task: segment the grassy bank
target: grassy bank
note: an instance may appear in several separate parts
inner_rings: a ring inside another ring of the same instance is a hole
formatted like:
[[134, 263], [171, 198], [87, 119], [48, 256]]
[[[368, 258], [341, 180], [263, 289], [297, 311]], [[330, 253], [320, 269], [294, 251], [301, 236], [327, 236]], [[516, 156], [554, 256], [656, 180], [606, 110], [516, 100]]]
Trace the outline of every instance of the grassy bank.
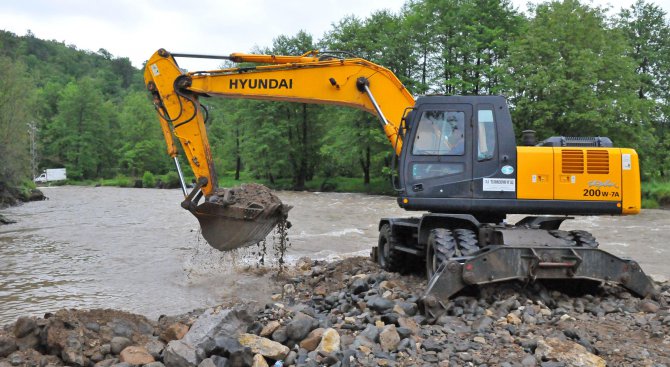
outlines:
[[[387, 179], [378, 178], [372, 179], [370, 185], [364, 185], [362, 178], [341, 177], [325, 178], [318, 177], [306, 183], [305, 190], [310, 191], [366, 193], [384, 195], [394, 195], [394, 191], [390, 183]], [[109, 186], [113, 187], [180, 188], [178, 175], [172, 172], [164, 175], [154, 175], [147, 172], [141, 177], [134, 178], [122, 175], [107, 179], [85, 180], [69, 180], [53, 184], [64, 184], [82, 186]], [[274, 183], [264, 179], [256, 179], [248, 175], [242, 175], [239, 180], [235, 180], [233, 174], [228, 174], [219, 178], [218, 187], [231, 187], [238, 186], [244, 183], [260, 183], [274, 190], [294, 190], [292, 179], [276, 179]], [[186, 182], [193, 182], [194, 177], [187, 177]]]
[[651, 181], [642, 183], [642, 206], [647, 209], [666, 208], [670, 208], [670, 182], [666, 181]]

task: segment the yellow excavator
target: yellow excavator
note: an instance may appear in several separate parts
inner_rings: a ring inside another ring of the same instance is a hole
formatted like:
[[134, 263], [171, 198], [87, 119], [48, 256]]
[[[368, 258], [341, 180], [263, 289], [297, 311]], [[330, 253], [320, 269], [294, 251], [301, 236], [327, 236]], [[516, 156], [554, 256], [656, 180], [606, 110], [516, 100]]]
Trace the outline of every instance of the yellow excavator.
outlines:
[[[422, 263], [430, 280], [423, 303], [427, 313], [434, 316], [444, 311], [441, 302], [467, 287], [511, 280], [532, 282], [538, 279], [602, 281], [617, 282], [640, 296], [655, 294], [654, 285], [635, 261], [617, 257], [598, 248], [597, 240], [587, 231], [565, 231], [560, 229], [561, 222], [575, 215], [625, 215], [638, 213], [641, 207], [639, 161], [634, 149], [614, 147], [610, 139], [603, 137], [552, 137], [537, 143], [533, 131], [524, 131], [524, 144], [518, 146], [506, 100], [500, 96], [421, 96], [416, 101], [394, 74], [386, 68], [360, 58], [344, 58], [314, 51], [298, 56], [235, 54], [220, 56], [177, 54], [160, 49], [147, 62], [144, 77], [155, 106], [168, 148], [168, 153], [176, 163], [185, 197], [182, 206], [199, 218], [204, 238], [214, 247], [225, 250], [260, 242], [287, 215], [288, 207], [269, 201], [235, 201], [236, 191], [218, 188], [206, 128], [207, 113], [199, 98], [213, 96], [348, 106], [366, 111], [378, 117], [381, 127], [396, 155], [397, 169], [392, 181], [398, 193], [398, 204], [406, 210], [426, 212], [419, 217], [382, 218], [379, 223], [379, 241], [371, 254], [385, 270], [394, 271]], [[177, 64], [177, 57], [221, 59], [252, 66], [185, 73]], [[196, 177], [196, 187], [188, 193], [177, 161], [176, 136]], [[528, 214], [514, 225], [505, 222], [508, 214]]]

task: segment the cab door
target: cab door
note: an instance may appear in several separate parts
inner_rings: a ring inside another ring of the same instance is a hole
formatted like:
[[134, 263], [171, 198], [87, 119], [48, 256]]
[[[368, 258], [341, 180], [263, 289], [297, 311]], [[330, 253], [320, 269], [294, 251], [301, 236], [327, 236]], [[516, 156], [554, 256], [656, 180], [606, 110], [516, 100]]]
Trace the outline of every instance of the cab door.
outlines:
[[413, 114], [413, 119], [402, 156], [401, 175], [404, 182], [407, 196], [420, 197], [447, 198], [472, 198], [471, 184], [473, 155], [472, 143], [472, 114], [473, 108], [471, 104], [449, 104], [422, 104]]

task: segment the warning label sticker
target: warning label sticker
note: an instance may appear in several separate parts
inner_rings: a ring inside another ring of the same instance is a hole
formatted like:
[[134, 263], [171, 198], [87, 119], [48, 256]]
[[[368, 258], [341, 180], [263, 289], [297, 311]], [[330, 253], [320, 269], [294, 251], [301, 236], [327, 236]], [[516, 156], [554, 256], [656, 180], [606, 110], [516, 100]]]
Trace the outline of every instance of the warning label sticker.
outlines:
[[497, 178], [483, 178], [483, 191], [511, 191], [511, 192], [515, 191], [515, 179]]

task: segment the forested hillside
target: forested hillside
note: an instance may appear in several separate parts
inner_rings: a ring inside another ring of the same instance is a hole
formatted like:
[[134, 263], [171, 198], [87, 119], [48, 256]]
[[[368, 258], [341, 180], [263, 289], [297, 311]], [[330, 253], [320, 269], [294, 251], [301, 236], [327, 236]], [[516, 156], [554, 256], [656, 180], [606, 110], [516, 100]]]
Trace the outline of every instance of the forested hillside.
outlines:
[[[346, 51], [390, 68], [414, 94], [502, 94], [509, 99], [517, 132], [533, 128], [542, 138], [554, 135], [579, 136], [610, 136], [616, 145], [637, 148], [643, 163], [643, 180], [666, 179], [670, 171], [670, 134], [667, 123], [670, 112], [670, 27], [667, 14], [652, 3], [640, 1], [630, 8], [615, 13], [575, 0], [540, 3], [524, 15], [504, 0], [410, 0], [398, 14], [380, 10], [365, 18], [351, 16], [337, 22], [326, 35], [295, 34], [277, 36], [272, 44], [255, 52], [298, 55], [313, 49]], [[88, 51], [58, 42], [37, 39], [31, 33], [21, 36], [1, 31], [0, 42], [0, 185], [17, 185], [31, 178], [30, 132], [35, 133], [37, 169], [67, 167], [69, 179], [84, 180], [164, 174], [172, 169], [165, 150], [158, 122], [142, 82], [142, 74], [124, 56], [111, 56], [106, 50]], [[210, 136], [219, 176], [258, 178], [270, 183], [284, 182], [299, 190], [316, 181], [321, 183], [340, 177], [354, 177], [366, 184], [386, 177], [392, 152], [373, 117], [362, 112], [327, 106], [235, 100], [206, 100], [211, 112]], [[222, 54], [241, 50], [210, 49], [201, 53]]]

